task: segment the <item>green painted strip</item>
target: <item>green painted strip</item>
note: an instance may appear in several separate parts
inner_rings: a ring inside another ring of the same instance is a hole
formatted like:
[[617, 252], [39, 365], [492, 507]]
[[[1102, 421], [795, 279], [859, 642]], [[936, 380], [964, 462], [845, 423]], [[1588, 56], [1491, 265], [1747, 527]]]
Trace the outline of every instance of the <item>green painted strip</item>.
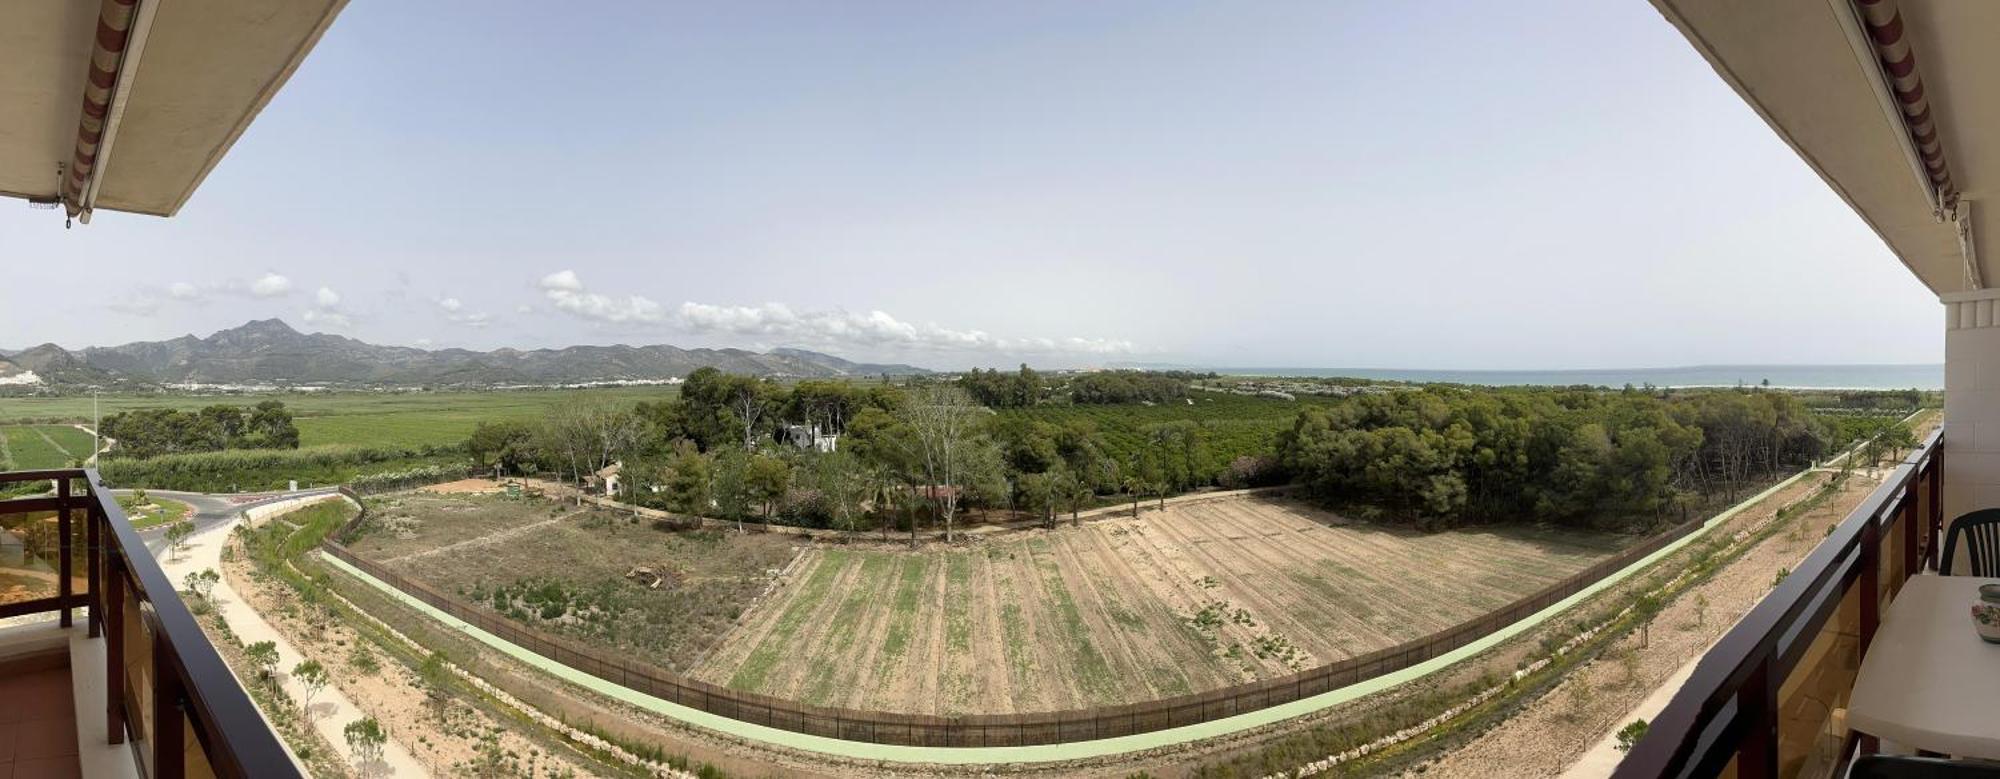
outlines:
[[432, 607], [328, 554], [320, 559], [393, 598], [520, 661], [596, 693], [687, 723], [745, 739], [789, 748], [860, 760], [955, 765], [1052, 762], [1104, 757], [1218, 737], [1294, 718], [1410, 682], [1479, 654], [1538, 625], [1673, 554], [1746, 509], [1809, 476], [1804, 470], [1708, 519], [1702, 527], [1543, 610], [1452, 651], [1401, 670], [1312, 697], [1230, 717], [1158, 731], [1090, 741], [1011, 747], [922, 747], [859, 742], [805, 734], [735, 720], [649, 696], [571, 668], [520, 647]]

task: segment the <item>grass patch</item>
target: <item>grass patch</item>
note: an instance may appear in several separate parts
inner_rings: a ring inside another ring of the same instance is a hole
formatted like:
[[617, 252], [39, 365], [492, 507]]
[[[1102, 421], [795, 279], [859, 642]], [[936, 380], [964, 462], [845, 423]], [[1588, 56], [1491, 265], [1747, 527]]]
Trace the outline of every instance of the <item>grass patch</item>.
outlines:
[[[281, 400], [294, 415], [304, 445], [341, 444], [408, 446], [462, 441], [479, 420], [537, 420], [553, 408], [582, 401], [601, 400], [626, 405], [640, 401], [659, 401], [676, 396], [676, 388], [661, 386], [546, 390], [281, 392], [223, 395], [164, 393], [107, 395], [101, 398], [101, 415], [158, 407], [192, 411], [220, 402], [250, 406], [267, 399]], [[44, 422], [87, 423], [92, 419], [92, 399], [88, 396], [26, 397], [0, 399], [0, 423]]]
[[13, 470], [37, 470], [69, 467], [72, 462], [79, 462], [89, 455], [88, 435], [84, 435], [85, 441], [75, 454], [58, 445], [61, 438], [47, 434], [47, 430], [65, 430], [71, 433], [82, 434], [73, 428], [45, 426], [9, 426], [0, 429], [0, 435], [4, 435]]
[[907, 651], [909, 638], [913, 630], [915, 617], [922, 592], [922, 586], [929, 574], [929, 559], [912, 556], [905, 556], [900, 559], [900, 567], [890, 620], [884, 633], [883, 642], [877, 665], [878, 675], [895, 665]]
[[768, 636], [751, 652], [742, 665], [732, 676], [727, 686], [735, 689], [757, 691], [762, 689], [771, 670], [789, 650], [790, 640], [826, 596], [832, 581], [850, 563], [850, 553], [842, 550], [828, 550], [807, 580], [800, 585], [802, 591], [787, 607]]
[[1004, 652], [1007, 658], [1012, 677], [1017, 687], [1023, 686], [1033, 673], [1032, 651], [1027, 644], [1027, 626], [1023, 613], [1017, 604], [1010, 602], [1002, 605], [1000, 617], [1004, 633]]
[[192, 507], [185, 503], [169, 499], [153, 497], [148, 500], [155, 508], [147, 509], [136, 503], [128, 504], [132, 499], [128, 496], [119, 498], [120, 505], [125, 509], [133, 529], [142, 530], [183, 521], [191, 516], [193, 512]]
[[[841, 653], [854, 642], [856, 633], [864, 622], [863, 612], [869, 602], [876, 598], [882, 588], [880, 584], [896, 557], [886, 554], [877, 553], [862, 556], [857, 579], [840, 602], [831, 621], [832, 628], [823, 641], [823, 645], [835, 654]], [[817, 654], [810, 668], [803, 695], [804, 701], [816, 705], [825, 705], [844, 679], [850, 682], [855, 669], [837, 669], [827, 653]]]
[[1100, 702], [1116, 701], [1117, 689], [1109, 663], [1089, 637], [1091, 631], [1078, 608], [1055, 562], [1047, 557], [1037, 557], [1037, 568], [1042, 574], [1044, 586], [1048, 592], [1051, 612], [1062, 626], [1072, 656], [1070, 666], [1082, 692], [1093, 701]]
[[[953, 652], [962, 653], [971, 651], [972, 620], [967, 608], [948, 609], [946, 623], [946, 644]], [[969, 596], [972, 560], [968, 554], [953, 554], [948, 558], [947, 577], [950, 591]], [[958, 602], [964, 602], [963, 596]]]

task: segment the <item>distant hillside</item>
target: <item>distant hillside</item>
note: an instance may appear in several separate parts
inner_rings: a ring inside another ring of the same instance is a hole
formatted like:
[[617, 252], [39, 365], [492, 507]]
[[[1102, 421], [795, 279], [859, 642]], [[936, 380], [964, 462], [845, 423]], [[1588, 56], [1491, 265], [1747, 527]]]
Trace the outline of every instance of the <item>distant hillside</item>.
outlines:
[[481, 386], [659, 380], [685, 376], [699, 367], [713, 367], [729, 372], [772, 377], [825, 377], [927, 374], [926, 370], [909, 365], [857, 363], [829, 355], [798, 349], [779, 349], [764, 353], [735, 349], [684, 349], [668, 345], [630, 346], [575, 346], [559, 349], [474, 351], [462, 349], [431, 350], [375, 345], [342, 336], [320, 333], [302, 334], [278, 319], [257, 320], [201, 338], [189, 334], [175, 339], [69, 351], [48, 343], [0, 358], [0, 378], [32, 371], [41, 383], [51, 385], [114, 384], [439, 385]]

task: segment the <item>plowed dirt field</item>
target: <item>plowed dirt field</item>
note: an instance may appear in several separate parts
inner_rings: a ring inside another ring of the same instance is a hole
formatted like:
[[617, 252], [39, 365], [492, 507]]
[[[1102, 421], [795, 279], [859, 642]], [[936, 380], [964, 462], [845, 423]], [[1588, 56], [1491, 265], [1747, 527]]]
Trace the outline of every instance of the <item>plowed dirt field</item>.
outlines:
[[754, 607], [693, 672], [712, 682], [818, 704], [926, 714], [1008, 713], [1122, 704], [1272, 677], [1427, 635], [1501, 606], [1614, 553], [1623, 539], [1579, 531], [1513, 527], [1426, 533], [1357, 522], [1286, 499], [1247, 498], [1171, 507], [1131, 518], [996, 537], [964, 549], [810, 548], [779, 589]]

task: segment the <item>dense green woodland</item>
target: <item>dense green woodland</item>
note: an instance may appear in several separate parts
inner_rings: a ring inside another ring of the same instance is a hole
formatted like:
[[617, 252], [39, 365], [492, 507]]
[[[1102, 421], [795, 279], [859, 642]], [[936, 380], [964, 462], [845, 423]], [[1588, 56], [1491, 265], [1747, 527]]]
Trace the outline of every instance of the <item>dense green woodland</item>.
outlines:
[[1795, 395], [1778, 392], [1712, 391], [1663, 397], [1633, 391], [1613, 392], [1564, 390], [1430, 388], [1426, 390], [1362, 396], [1341, 404], [1304, 410], [1279, 442], [1281, 464], [1321, 500], [1372, 503], [1404, 516], [1461, 521], [1483, 518], [1526, 518], [1566, 523], [1604, 517], [1632, 519], [1658, 515], [1686, 496], [1728, 496], [1755, 480], [1795, 470], [1828, 456], [1836, 445], [1886, 430], [1897, 443], [1909, 436], [1907, 429], [1872, 416], [1830, 425], [1814, 415]]
[[1199, 388], [1215, 379], [1202, 374], [1123, 371], [1043, 374], [1024, 367], [1016, 372], [976, 371], [948, 380], [778, 382], [702, 369], [689, 376], [678, 392], [578, 392], [535, 417], [497, 413], [480, 418], [463, 446], [322, 446], [298, 448], [298, 432], [283, 404], [135, 409], [105, 419], [105, 430], [121, 444], [103, 470], [116, 483], [206, 491], [342, 482], [383, 489], [446, 478], [472, 467], [503, 474], [551, 474], [581, 484], [618, 462], [626, 498], [641, 504], [732, 519], [855, 529], [954, 528], [965, 516], [1038, 516], [1045, 523], [1086, 508], [1195, 490], [1298, 483], [1309, 498], [1349, 511], [1432, 526], [1515, 520], [1639, 528], [1717, 500], [1830, 455], [1853, 440], [1908, 438], [1893, 422], [1927, 399], [1917, 392], [1814, 392], [1433, 386], [1359, 386], [1323, 380], [1346, 396], [1303, 393], [1297, 400]]
[[995, 409], [1029, 408], [1060, 398], [1070, 404], [1091, 405], [1171, 402], [1188, 398], [1191, 380], [1216, 378], [1217, 374], [1176, 371], [1147, 371], [1117, 370], [1047, 376], [1024, 364], [1014, 373], [974, 369], [960, 378], [957, 383], [979, 403]]
[[116, 440], [119, 456], [146, 458], [164, 454], [221, 451], [227, 449], [296, 449], [299, 445], [299, 432], [290, 413], [282, 402], [267, 399], [248, 409], [232, 405], [216, 404], [192, 411], [163, 408], [141, 409], [114, 414], [101, 420], [101, 435]]
[[[1754, 389], [1661, 392], [1630, 389], [1419, 387], [1290, 401], [1188, 389], [1192, 376], [1117, 372], [1045, 378], [1024, 367], [1019, 373], [976, 371], [951, 382], [859, 383], [808, 380], [791, 386], [710, 371], [691, 375], [678, 398], [628, 408], [573, 407], [542, 422], [481, 425], [467, 449], [482, 464], [508, 472], [551, 469], [579, 482], [613, 462], [624, 462], [630, 499], [643, 504], [728, 518], [842, 528], [903, 528], [936, 522], [948, 530], [965, 509], [1020, 510], [1053, 522], [1059, 514], [1122, 499], [1133, 501], [1203, 488], [1301, 483], [1309, 497], [1329, 504], [1433, 526], [1505, 520], [1639, 527], [1825, 458], [1849, 442], [1886, 433], [1891, 442], [1910, 434], [1893, 421], [1914, 408], [1904, 393], [1820, 397]], [[793, 435], [806, 429], [840, 436], [836, 451], [820, 452]], [[1115, 387], [1134, 402], [1107, 403], [1106, 387]]]

